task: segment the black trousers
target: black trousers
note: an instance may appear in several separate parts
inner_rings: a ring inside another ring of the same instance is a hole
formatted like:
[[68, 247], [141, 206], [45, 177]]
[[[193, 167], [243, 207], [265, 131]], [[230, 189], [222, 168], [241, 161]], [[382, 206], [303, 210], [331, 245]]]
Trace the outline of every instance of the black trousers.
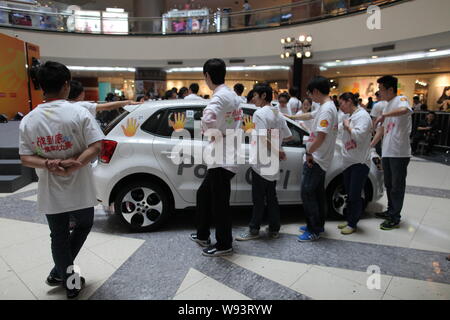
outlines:
[[219, 250], [225, 250], [232, 247], [232, 224], [229, 205], [231, 190], [231, 180], [235, 174], [227, 169], [221, 168], [208, 169], [204, 179], [197, 192], [197, 213], [196, 217], [197, 233], [197, 237], [202, 240], [208, 239], [210, 235], [210, 229], [213, 219], [215, 220], [217, 248]]
[[386, 189], [388, 200], [388, 212], [392, 221], [396, 223], [400, 222], [401, 216], [401, 212], [403, 205], [406, 187], [407, 168], [411, 158], [382, 158], [382, 161], [384, 173], [384, 181]]
[[269, 232], [278, 232], [280, 229], [280, 213], [276, 190], [276, 185], [277, 181], [270, 181], [263, 178], [259, 174], [252, 170], [252, 190], [253, 212], [249, 227], [251, 231], [255, 232], [259, 231], [262, 221], [266, 205], [267, 203], [267, 208], [269, 228]]
[[[92, 228], [94, 216], [94, 207], [64, 213], [56, 214], [46, 215], [50, 230], [52, 256], [55, 264], [55, 266], [51, 272], [52, 275], [62, 279], [65, 281], [70, 274], [67, 273], [68, 267], [74, 265], [74, 261]], [[72, 232], [70, 232], [69, 223], [71, 216], [75, 221], [75, 227]]]
[[364, 164], [358, 163], [359, 164], [354, 164], [345, 169], [343, 173], [345, 190], [347, 194], [347, 210], [343, 211], [349, 227], [356, 228], [362, 214], [364, 208], [364, 204], [363, 200], [361, 196], [370, 170], [368, 166]]
[[306, 162], [304, 163], [301, 190], [301, 196], [303, 203], [304, 211], [306, 216], [307, 228], [309, 231], [318, 235], [324, 227], [327, 214], [325, 184], [325, 178], [326, 172], [316, 163], [314, 163], [313, 167], [309, 168]]

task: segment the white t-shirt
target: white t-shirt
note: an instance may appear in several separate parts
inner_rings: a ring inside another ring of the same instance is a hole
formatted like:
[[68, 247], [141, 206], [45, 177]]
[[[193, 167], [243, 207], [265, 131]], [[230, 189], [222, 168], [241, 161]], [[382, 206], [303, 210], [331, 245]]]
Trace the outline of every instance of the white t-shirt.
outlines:
[[221, 167], [226, 169], [235, 173], [237, 172], [237, 150], [234, 144], [227, 144], [225, 136], [227, 128], [236, 131], [240, 129], [242, 117], [242, 110], [240, 107], [241, 101], [235, 92], [224, 84], [222, 84], [215, 89], [212, 98], [203, 112], [202, 123], [203, 132], [209, 129], [217, 129], [222, 133], [221, 137], [223, 140], [210, 141], [205, 151], [210, 155], [215, 155], [216, 145], [223, 143], [223, 158], [221, 162], [207, 163], [208, 170], [209, 169]]
[[[20, 124], [20, 134], [19, 155], [38, 155], [44, 158], [53, 159], [66, 159], [81, 154], [91, 144], [104, 139], [103, 134], [92, 115], [85, 109], [64, 100], [57, 100], [39, 105], [26, 116], [22, 120]], [[38, 185], [38, 211], [45, 214], [57, 214], [92, 207], [97, 204], [96, 193], [93, 182], [93, 176], [91, 166], [87, 165], [66, 177], [57, 176], [44, 169], [35, 169], [39, 178]]]
[[349, 119], [350, 115], [346, 114], [340, 110], [338, 112], [338, 131], [337, 140], [341, 141], [342, 143], [343, 139], [343, 135], [344, 131], [343, 122], [345, 119]]
[[313, 112], [317, 110], [320, 106], [320, 104], [316, 102], [313, 102], [311, 106], [311, 112]]
[[184, 100], [204, 100], [204, 99], [196, 94], [192, 94], [194, 93], [190, 94], [185, 97], [184, 96]]
[[96, 117], [96, 113], [97, 103], [94, 103], [86, 101], [79, 101], [75, 102], [70, 102], [78, 106], [80, 106], [87, 109], [94, 117], [94, 118]]
[[370, 115], [371, 116], [375, 118], [377, 118], [383, 114], [383, 112], [387, 105], [387, 101], [377, 101], [373, 106]]
[[295, 114], [301, 109], [302, 105], [301, 101], [295, 97], [291, 97], [288, 102], [288, 106], [291, 112], [291, 114]]
[[397, 96], [390, 101], [389, 101], [383, 113], [387, 113], [399, 108], [404, 107], [408, 108], [408, 113], [404, 115], [396, 117], [386, 117], [383, 124], [384, 130], [384, 134], [382, 148], [382, 157], [397, 157], [402, 158], [411, 157], [411, 153], [410, 136], [412, 128], [412, 122], [411, 115], [413, 112], [407, 98], [404, 96]]
[[[288, 126], [284, 117], [279, 111], [277, 107], [269, 106], [265, 106], [260, 108], [254, 112], [252, 120], [255, 125], [255, 129], [257, 134], [262, 136], [267, 134], [267, 129], [277, 129], [279, 134], [279, 149], [281, 149], [281, 146], [284, 139], [289, 138], [292, 134]], [[254, 159], [253, 155], [257, 155], [256, 149], [256, 145], [251, 142], [250, 148], [254, 150], [251, 153], [251, 161], [253, 170], [265, 179], [271, 181], [275, 181], [279, 179], [279, 169], [274, 175], [266, 174], [260, 169], [265, 166], [258, 163], [257, 159], [258, 158]], [[271, 135], [267, 135], [267, 139], [271, 139]], [[254, 161], [257, 164], [253, 164]]]
[[238, 96], [240, 99], [242, 104], [243, 103], [247, 103], [247, 101], [246, 97], [242, 96]]
[[244, 11], [250, 11], [251, 9], [251, 7], [249, 3], [244, 3], [243, 6]]
[[[312, 123], [310, 136], [307, 143], [307, 151], [320, 132], [326, 133], [326, 137], [322, 144], [313, 154], [314, 161], [325, 171], [328, 169], [334, 156], [335, 146], [338, 130], [338, 117], [336, 108], [333, 101], [327, 101], [314, 112], [312, 114], [314, 118]], [[305, 162], [306, 160], [306, 154], [305, 156]]]
[[351, 131], [351, 135], [345, 128], [342, 136], [343, 142], [342, 154], [343, 156], [343, 170], [352, 165], [360, 163], [363, 164], [367, 164], [370, 159], [370, 146], [372, 135], [372, 120], [369, 114], [363, 108], [358, 108], [349, 118]]
[[277, 107], [279, 111], [283, 114], [290, 115], [292, 115], [292, 111], [288, 104], [287, 103], [285, 107], [282, 107], [280, 103], [277, 103], [276, 107]]

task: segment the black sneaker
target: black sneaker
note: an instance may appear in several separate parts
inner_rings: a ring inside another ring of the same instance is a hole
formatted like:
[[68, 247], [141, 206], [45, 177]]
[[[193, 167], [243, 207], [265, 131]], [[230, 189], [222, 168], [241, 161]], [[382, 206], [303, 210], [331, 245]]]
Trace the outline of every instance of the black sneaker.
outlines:
[[210, 246], [204, 249], [203, 250], [202, 254], [205, 256], [211, 257], [226, 256], [233, 254], [233, 248], [231, 248], [223, 250], [219, 250], [213, 245]]
[[209, 237], [207, 240], [202, 240], [198, 238], [196, 233], [192, 233], [190, 236], [190, 239], [198, 244], [203, 247], [207, 247], [211, 245], [211, 241]]
[[398, 229], [399, 227], [400, 222], [395, 222], [391, 220], [386, 220], [380, 225], [380, 229], [383, 230], [389, 230]]
[[76, 288], [70, 289], [66, 288], [66, 295], [68, 299], [72, 299], [76, 298], [83, 289], [85, 285], [85, 281], [86, 282], [84, 277], [80, 277], [81, 286], [82, 287], [78, 289]]
[[388, 212], [389, 211], [385, 211], [380, 213], [375, 213], [375, 217], [382, 219], [385, 219], [386, 220], [390, 218], [390, 216]]
[[45, 281], [47, 285], [52, 286], [60, 286], [62, 283], [62, 279], [58, 277], [54, 276], [53, 276], [50, 274]]

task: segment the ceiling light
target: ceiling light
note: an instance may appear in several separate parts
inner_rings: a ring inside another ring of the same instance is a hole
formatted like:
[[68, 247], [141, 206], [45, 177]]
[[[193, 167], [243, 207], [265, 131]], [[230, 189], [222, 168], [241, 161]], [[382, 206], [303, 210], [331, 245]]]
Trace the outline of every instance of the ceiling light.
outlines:
[[431, 52], [436, 52], [438, 50], [434, 48], [429, 50]]
[[290, 43], [292, 39], [289, 37], [286, 39], [286, 42]]
[[310, 43], [311, 41], [312, 43], [312, 38], [313, 37], [310, 36], [306, 37], [306, 41]]
[[378, 57], [379, 56], [374, 56], [376, 55], [372, 56], [372, 59], [377, 59]]
[[302, 58], [302, 54], [303, 53], [299, 52], [296, 54], [297, 58]]
[[342, 62], [341, 60], [336, 60], [337, 63]]
[[290, 54], [289, 52], [286, 52], [285, 55], [287, 58], [291, 55]]
[[285, 39], [283, 37], [281, 40], [281, 44], [284, 44], [285, 43]]
[[283, 59], [285, 58], [285, 57], [284, 53], [283, 53], [279, 56]]
[[299, 41], [301, 42], [304, 42], [306, 38], [304, 35], [302, 35], [299, 37]]
[[306, 51], [305, 53], [305, 57], [307, 58], [311, 57], [311, 52], [310, 51]]

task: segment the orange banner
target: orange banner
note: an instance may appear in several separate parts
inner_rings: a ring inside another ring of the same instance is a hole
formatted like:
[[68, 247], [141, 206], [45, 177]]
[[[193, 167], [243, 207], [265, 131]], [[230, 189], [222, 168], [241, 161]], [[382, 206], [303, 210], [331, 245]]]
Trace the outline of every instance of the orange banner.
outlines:
[[26, 66], [25, 46], [24, 42], [18, 39], [1, 34], [0, 35], [0, 43], [2, 44], [0, 47], [0, 114], [6, 114], [10, 120], [17, 112], [28, 113], [30, 109], [29, 104], [28, 78]]

